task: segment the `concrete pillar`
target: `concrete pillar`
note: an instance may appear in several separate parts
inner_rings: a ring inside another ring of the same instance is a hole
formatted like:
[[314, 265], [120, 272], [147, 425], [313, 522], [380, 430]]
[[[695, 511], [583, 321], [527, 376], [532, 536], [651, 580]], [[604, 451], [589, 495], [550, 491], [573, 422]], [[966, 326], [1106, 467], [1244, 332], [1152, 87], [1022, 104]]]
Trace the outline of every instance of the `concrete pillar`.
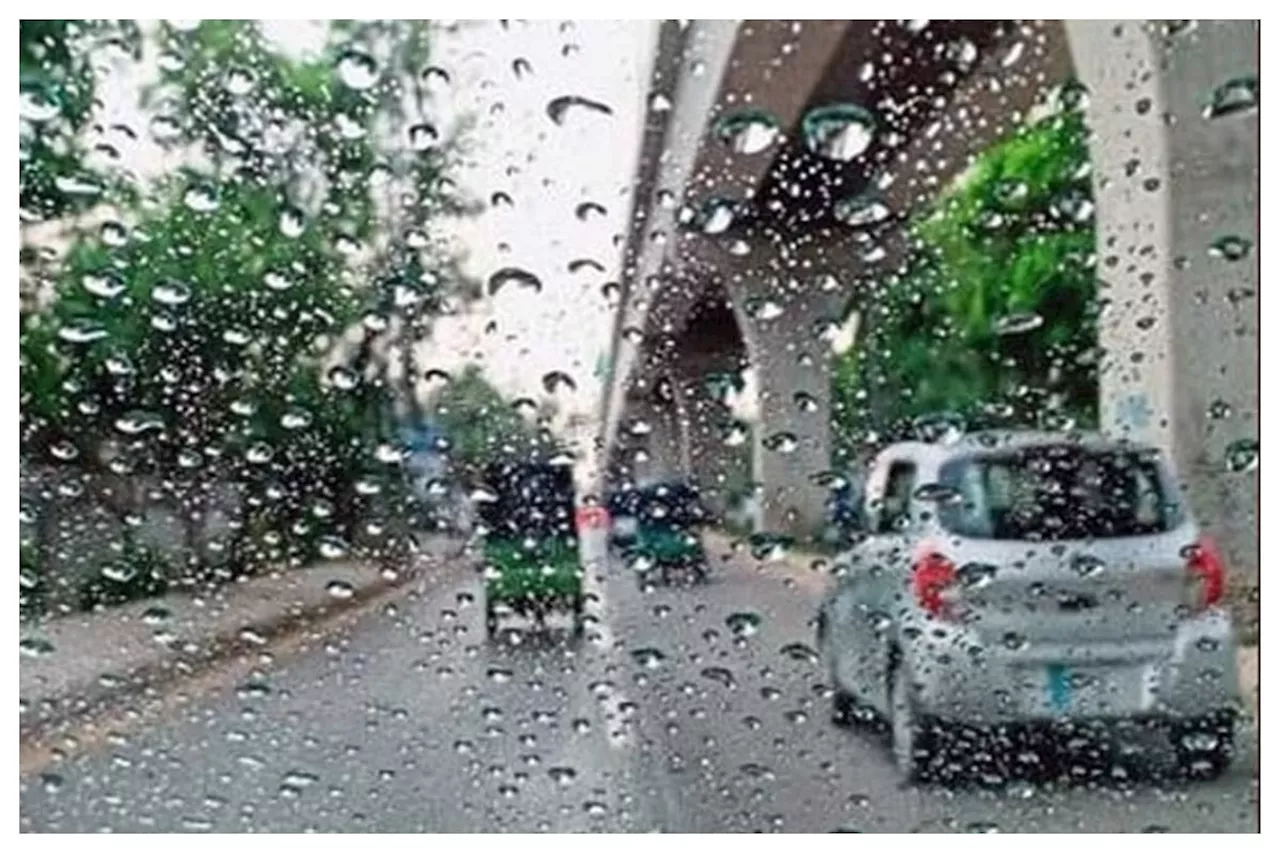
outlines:
[[1258, 282], [1259, 122], [1256, 102], [1259, 60], [1258, 24], [1250, 21], [1200, 21], [1171, 32], [1166, 22], [1077, 21], [1066, 25], [1078, 76], [1087, 88], [1098, 233], [1098, 271], [1106, 304], [1098, 332], [1104, 353], [1100, 376], [1100, 407], [1103, 430], [1162, 445], [1170, 451], [1183, 481], [1186, 497], [1204, 526], [1217, 538], [1239, 584], [1256, 588], [1258, 573], [1258, 477], [1256, 465], [1258, 430]]
[[762, 490], [761, 518], [764, 531], [807, 538], [819, 533], [825, 514], [826, 488], [815, 483], [815, 476], [831, 468], [829, 345], [813, 329], [826, 308], [825, 302], [807, 300], [805, 294], [790, 293], [785, 300], [782, 296], [735, 299], [758, 391], [758, 420], [753, 435], [753, 478]]

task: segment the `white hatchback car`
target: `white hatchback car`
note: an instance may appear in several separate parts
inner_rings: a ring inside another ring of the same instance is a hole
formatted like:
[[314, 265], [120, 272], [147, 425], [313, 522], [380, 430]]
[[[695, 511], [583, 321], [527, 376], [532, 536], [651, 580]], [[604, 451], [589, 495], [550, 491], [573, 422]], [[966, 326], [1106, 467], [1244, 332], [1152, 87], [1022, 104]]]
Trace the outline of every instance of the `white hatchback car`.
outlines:
[[819, 612], [818, 643], [829, 663], [834, 689], [834, 718], [841, 723], [875, 717], [888, 723], [897, 767], [910, 778], [957, 765], [943, 746], [957, 730], [1024, 731], [1113, 727], [1119, 721], [1168, 734], [1182, 770], [1203, 777], [1219, 775], [1230, 763], [1238, 695], [1233, 627], [1223, 603], [1225, 566], [1181, 501], [1165, 458], [1156, 450], [1090, 437], [1035, 433], [980, 433], [946, 444], [900, 443], [880, 453], [867, 476], [860, 540], [837, 562], [845, 566]]

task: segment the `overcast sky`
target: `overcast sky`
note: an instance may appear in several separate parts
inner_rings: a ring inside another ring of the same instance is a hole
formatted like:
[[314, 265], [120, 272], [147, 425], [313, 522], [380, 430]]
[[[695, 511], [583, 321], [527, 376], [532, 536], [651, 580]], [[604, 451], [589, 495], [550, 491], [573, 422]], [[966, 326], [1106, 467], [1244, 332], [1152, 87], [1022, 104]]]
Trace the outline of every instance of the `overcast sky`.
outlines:
[[[468, 362], [481, 363], [492, 381], [508, 394], [543, 397], [542, 376], [553, 369], [571, 375], [578, 390], [556, 393], [562, 420], [575, 413], [588, 415], [596, 410], [600, 384], [594, 373], [598, 358], [607, 351], [612, 315], [600, 286], [617, 278], [639, 142], [639, 131], [656, 26], [651, 22], [510, 22], [505, 28], [496, 22], [472, 22], [442, 29], [437, 38], [435, 64], [449, 73], [449, 84], [432, 86], [440, 126], [468, 113], [477, 119], [468, 166], [456, 176], [463, 190], [486, 205], [482, 215], [450, 227], [469, 274], [484, 282], [499, 268], [521, 267], [542, 280], [540, 292], [510, 286], [472, 308], [469, 315], [441, 319], [419, 357], [422, 366], [454, 372]], [[141, 130], [147, 119], [137, 107], [141, 87], [157, 77], [153, 51], [143, 63], [107, 57], [113, 70], [101, 88], [103, 126], [118, 122]], [[143, 133], [135, 140], [115, 139], [123, 166], [146, 178], [176, 167], [179, 155], [167, 155]], [[290, 53], [301, 55], [321, 48], [325, 35], [324, 22], [264, 21], [265, 32]], [[609, 106], [610, 114], [574, 107], [558, 125], [548, 116], [547, 103], [561, 96], [578, 96]], [[608, 213], [581, 221], [574, 212], [586, 200], [602, 206]], [[581, 259], [594, 260], [604, 271], [588, 266], [570, 274], [569, 263]], [[496, 191], [511, 198], [510, 206], [490, 204]], [[490, 322], [496, 322], [496, 332], [484, 332]]]

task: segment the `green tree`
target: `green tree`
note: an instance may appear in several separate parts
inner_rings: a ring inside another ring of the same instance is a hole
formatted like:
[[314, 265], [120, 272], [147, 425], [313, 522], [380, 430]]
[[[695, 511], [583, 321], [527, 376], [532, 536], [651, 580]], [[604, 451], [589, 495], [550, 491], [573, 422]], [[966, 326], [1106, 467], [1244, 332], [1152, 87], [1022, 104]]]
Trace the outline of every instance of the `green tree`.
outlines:
[[[412, 122], [397, 102], [416, 82], [428, 46], [426, 22], [392, 22], [369, 31], [337, 24], [322, 57], [297, 59], [283, 55], [252, 22], [207, 21], [182, 34], [163, 24], [156, 35], [162, 77], [144, 96], [152, 132], [168, 144], [200, 152], [204, 159], [163, 177], [128, 201], [119, 229], [78, 239], [61, 266], [49, 306], [22, 318], [21, 355], [24, 448], [36, 458], [124, 476], [151, 474], [183, 508], [192, 545], [214, 485], [235, 484], [246, 507], [230, 546], [233, 567], [311, 559], [327, 540], [334, 554], [388, 523], [362, 524], [373, 512], [392, 519], [405, 495], [386, 360], [399, 328], [419, 329], [464, 282], [429, 231], [440, 216], [466, 213], [446, 178], [454, 162], [449, 143], [421, 145], [404, 125], [417, 125], [426, 103], [417, 100]], [[361, 337], [351, 352], [337, 346], [355, 329]]]
[[1091, 426], [1096, 423], [1096, 291], [1092, 207], [1086, 129], [1072, 86], [1065, 88], [1060, 110], [984, 151], [966, 174], [911, 223], [913, 249], [904, 274], [886, 283], [865, 313], [863, 339], [834, 365], [836, 431], [847, 452], [871, 433], [887, 438], [916, 419], [949, 412], [969, 425]]
[[535, 462], [548, 460], [565, 449], [546, 424], [546, 418], [539, 418], [540, 423], [530, 419], [525, 413], [534, 414], [538, 408], [531, 399], [507, 400], [485, 377], [478, 365], [470, 364], [431, 397], [429, 415], [441, 430], [448, 444], [447, 451], [458, 478], [465, 482], [475, 482], [487, 464], [497, 461]]

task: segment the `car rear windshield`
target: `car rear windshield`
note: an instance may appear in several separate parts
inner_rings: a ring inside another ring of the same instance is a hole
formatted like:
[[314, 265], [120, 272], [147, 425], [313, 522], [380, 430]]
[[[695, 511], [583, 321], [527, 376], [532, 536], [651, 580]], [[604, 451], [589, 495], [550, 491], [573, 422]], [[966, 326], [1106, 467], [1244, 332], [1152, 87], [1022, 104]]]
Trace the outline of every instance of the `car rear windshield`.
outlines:
[[1058, 540], [1112, 538], [1146, 535], [1173, 529], [1177, 513], [1158, 458], [1154, 454], [1131, 451], [1108, 451], [1069, 446], [1043, 446], [954, 460], [941, 468], [940, 482], [951, 497], [940, 502], [939, 515], [945, 529], [967, 537], [1003, 540]]

